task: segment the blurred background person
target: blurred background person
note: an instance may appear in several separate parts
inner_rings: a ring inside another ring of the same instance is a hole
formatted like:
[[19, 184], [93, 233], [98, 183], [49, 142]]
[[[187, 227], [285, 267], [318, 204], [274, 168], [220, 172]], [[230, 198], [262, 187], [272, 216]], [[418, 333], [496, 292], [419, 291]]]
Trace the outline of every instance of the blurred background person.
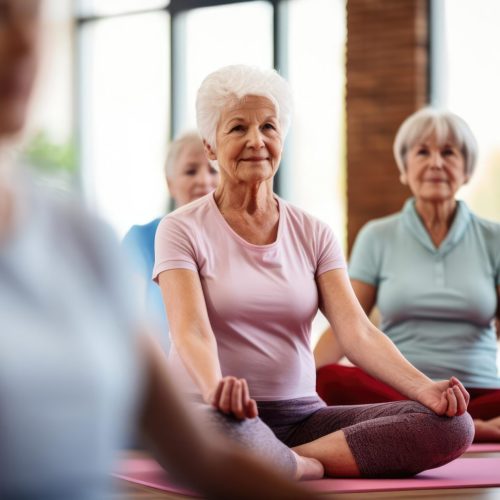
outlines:
[[[164, 169], [166, 182], [171, 198], [171, 208], [178, 208], [207, 194], [217, 186], [219, 175], [216, 169], [210, 165], [206, 156], [201, 138], [196, 131], [190, 131], [179, 136], [170, 145]], [[152, 280], [152, 275], [154, 263], [154, 239], [161, 216], [146, 224], [132, 226], [123, 239], [123, 246], [130, 257], [135, 285], [134, 286], [137, 299], [158, 331], [161, 344], [167, 351], [170, 344], [168, 323], [160, 289]]]
[[[359, 233], [353, 248], [349, 266], [350, 278], [357, 297], [368, 315], [376, 305], [381, 315], [381, 328], [409, 361], [432, 379], [437, 380], [457, 374], [472, 397], [467, 411], [475, 418], [476, 441], [500, 441], [500, 380], [497, 369], [497, 338], [494, 321], [500, 316], [500, 224], [479, 217], [469, 210], [465, 202], [456, 198], [457, 191], [470, 180], [476, 167], [477, 147], [475, 138], [466, 122], [455, 114], [430, 108], [425, 108], [409, 116], [401, 125], [394, 142], [394, 155], [400, 171], [401, 182], [409, 187], [413, 195], [405, 204], [401, 212], [368, 223]], [[343, 351], [330, 329], [316, 346], [319, 394], [330, 404], [354, 404], [405, 399], [400, 393], [367, 375], [361, 369], [332, 364], [343, 356]]]
[[164, 463], [177, 478], [212, 498], [308, 498], [306, 492], [272, 472], [268, 464], [261, 464], [221, 440], [209, 441], [181, 407], [170, 384], [163, 354], [145, 333], [140, 312], [133, 299], [118, 245], [109, 228], [67, 199], [54, 197], [6, 158], [24, 126], [37, 67], [41, 1], [37, 0], [0, 0], [0, 208], [0, 499], [80, 500], [103, 499], [113, 484], [110, 476], [116, 451], [124, 441], [132, 425], [138, 423]]

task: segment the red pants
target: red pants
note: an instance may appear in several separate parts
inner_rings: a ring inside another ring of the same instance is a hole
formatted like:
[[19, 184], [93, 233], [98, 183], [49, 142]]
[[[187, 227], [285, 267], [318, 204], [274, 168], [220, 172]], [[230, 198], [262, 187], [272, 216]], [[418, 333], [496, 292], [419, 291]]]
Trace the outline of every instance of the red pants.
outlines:
[[[332, 364], [320, 368], [317, 372], [317, 391], [320, 397], [329, 405], [343, 405], [376, 403], [403, 400], [408, 399], [391, 387], [367, 374], [361, 368]], [[500, 389], [466, 388], [471, 397], [468, 411], [473, 418], [487, 420], [500, 415]]]

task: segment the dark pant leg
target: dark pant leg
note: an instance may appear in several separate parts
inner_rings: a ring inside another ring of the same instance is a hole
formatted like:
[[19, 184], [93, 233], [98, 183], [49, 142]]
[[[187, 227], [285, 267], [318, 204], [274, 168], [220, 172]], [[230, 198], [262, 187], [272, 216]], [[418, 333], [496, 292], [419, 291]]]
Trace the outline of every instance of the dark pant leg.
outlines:
[[297, 465], [295, 457], [292, 451], [282, 442], [278, 439], [270, 428], [259, 418], [239, 420], [231, 416], [226, 415], [207, 405], [203, 404], [193, 404], [194, 410], [208, 432], [217, 432], [252, 452], [260, 458], [280, 470], [289, 477], [295, 477]]
[[451, 418], [438, 416], [422, 405], [412, 400], [368, 405], [327, 407], [318, 410], [295, 428], [294, 432], [289, 434], [285, 441], [288, 446], [296, 446], [312, 441], [332, 432], [342, 429], [361, 473], [365, 477], [406, 476], [443, 465], [461, 455], [472, 442], [474, 431], [472, 420], [469, 414]]
[[488, 420], [500, 416], [500, 389], [470, 389], [468, 388], [471, 398], [468, 409], [468, 411], [474, 419]]

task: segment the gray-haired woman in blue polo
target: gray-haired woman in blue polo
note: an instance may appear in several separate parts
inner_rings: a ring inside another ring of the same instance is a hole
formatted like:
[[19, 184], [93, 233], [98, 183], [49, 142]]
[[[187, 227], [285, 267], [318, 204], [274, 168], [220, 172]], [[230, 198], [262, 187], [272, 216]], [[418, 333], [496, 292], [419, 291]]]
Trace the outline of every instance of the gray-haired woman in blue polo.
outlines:
[[[500, 379], [498, 375], [495, 319], [499, 317], [500, 275], [500, 224], [483, 219], [472, 213], [464, 202], [455, 198], [457, 192], [470, 178], [474, 171], [477, 155], [477, 142], [466, 122], [455, 114], [426, 107], [407, 118], [400, 127], [394, 143], [394, 155], [400, 171], [401, 182], [409, 187], [413, 195], [405, 204], [401, 212], [370, 222], [362, 228], [354, 245], [349, 266], [349, 274], [358, 299], [368, 314], [376, 304], [381, 314], [381, 328], [394, 342], [408, 360], [432, 379], [445, 379], [455, 374], [463, 383], [471, 395], [468, 411], [475, 418], [476, 440], [500, 440]], [[318, 382], [320, 395], [329, 400], [328, 387], [335, 380], [337, 394], [343, 391], [338, 385], [338, 364], [319, 369]], [[323, 339], [317, 351], [327, 349], [327, 341]], [[366, 393], [369, 381], [364, 380], [362, 393]], [[350, 370], [355, 377], [360, 377], [356, 370]], [[330, 403], [340, 403], [335, 397]], [[346, 374], [344, 369], [342, 376], [345, 382]]]

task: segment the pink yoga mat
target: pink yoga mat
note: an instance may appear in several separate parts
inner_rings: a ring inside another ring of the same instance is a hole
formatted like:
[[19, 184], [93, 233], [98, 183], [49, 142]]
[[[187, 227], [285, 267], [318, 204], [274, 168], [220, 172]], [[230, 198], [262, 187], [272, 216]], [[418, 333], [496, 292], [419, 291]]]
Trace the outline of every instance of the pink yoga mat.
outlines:
[[165, 471], [154, 459], [148, 458], [131, 458], [129, 459], [123, 459], [119, 461], [118, 471], [113, 474], [115, 477], [146, 486], [183, 495], [194, 496], [200, 496], [191, 491], [175, 484], [174, 482], [169, 479]]
[[494, 452], [499, 452], [500, 454], [500, 443], [473, 443], [469, 448], [466, 453], [473, 453]]
[[[454, 488], [479, 487], [500, 487], [500, 458], [462, 458], [436, 469], [424, 472], [412, 478], [400, 479], [327, 479], [305, 482], [301, 484], [318, 492], [359, 492]], [[145, 458], [143, 459], [126, 459], [121, 462], [116, 477], [154, 488], [185, 495], [197, 496], [187, 490], [174, 485], [160, 466], [152, 459]]]

